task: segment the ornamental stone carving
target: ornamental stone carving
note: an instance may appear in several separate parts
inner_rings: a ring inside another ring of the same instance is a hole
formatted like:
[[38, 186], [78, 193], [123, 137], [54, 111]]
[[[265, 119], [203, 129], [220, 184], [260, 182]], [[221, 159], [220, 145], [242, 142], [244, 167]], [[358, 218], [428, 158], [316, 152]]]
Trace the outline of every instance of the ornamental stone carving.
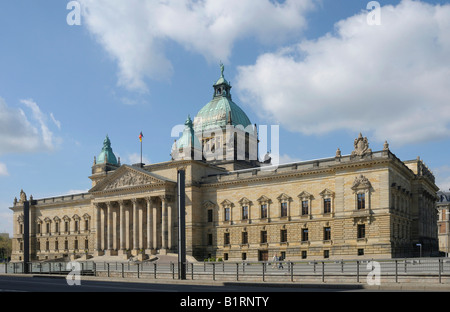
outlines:
[[20, 203], [23, 203], [27, 201], [27, 198], [26, 193], [22, 190], [21, 189], [20, 196]]
[[356, 177], [353, 183], [352, 188], [353, 190], [360, 189], [369, 189], [371, 188], [371, 184], [370, 182], [365, 176], [361, 175], [358, 177]]
[[150, 184], [152, 183], [152, 179], [143, 175], [136, 174], [131, 172], [126, 172], [126, 173], [106, 186], [104, 190], [112, 190], [126, 187], [135, 186], [145, 185]]
[[354, 151], [352, 151], [351, 156], [352, 157], [359, 156], [361, 157], [367, 155], [365, 154], [370, 154], [373, 152], [372, 151], [369, 147], [369, 145], [367, 137], [364, 137], [364, 139], [361, 133], [360, 133], [358, 138], [354, 140]]

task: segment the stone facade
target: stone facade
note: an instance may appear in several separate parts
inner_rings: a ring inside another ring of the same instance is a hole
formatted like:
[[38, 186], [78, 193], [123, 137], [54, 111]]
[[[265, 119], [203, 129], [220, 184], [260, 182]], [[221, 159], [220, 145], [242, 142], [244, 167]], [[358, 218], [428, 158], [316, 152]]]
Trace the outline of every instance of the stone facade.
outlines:
[[[330, 158], [281, 165], [271, 170], [263, 167], [232, 171], [202, 161], [190, 160], [172, 161], [140, 167], [123, 165], [104, 174], [102, 179], [98, 179], [98, 172], [91, 176], [93, 186], [89, 193], [37, 200], [32, 206], [30, 227], [32, 259], [53, 259], [65, 256], [151, 254], [177, 251], [176, 173], [181, 168], [186, 170], [186, 238], [188, 254], [200, 259], [211, 257], [233, 260], [263, 260], [271, 258], [275, 253], [288, 259], [341, 259], [361, 257], [376, 258], [408, 257], [418, 255], [417, 243], [422, 243], [422, 254], [431, 255], [438, 251], [437, 232], [436, 187], [432, 176], [420, 159], [403, 163], [387, 149], [362, 155], [335, 156]], [[13, 260], [21, 260], [23, 205], [17, 199], [12, 208], [14, 215]]]
[[[214, 98], [193, 122], [188, 117], [182, 137], [172, 147], [172, 159], [164, 163], [128, 165], [122, 164], [114, 156], [109, 138], [105, 139], [102, 152], [92, 165], [92, 187], [88, 193], [35, 200], [31, 201], [30, 224], [30, 259], [37, 260], [115, 255], [126, 258], [132, 255], [142, 257], [178, 251], [177, 171], [183, 169], [186, 173], [186, 249], [188, 254], [200, 260], [213, 257], [228, 260], [269, 260], [274, 254], [290, 260], [310, 259], [385, 258], [418, 256], [420, 243], [422, 255], [434, 255], [438, 253], [436, 194], [438, 190], [432, 174], [421, 160], [401, 161], [391, 152], [387, 141], [379, 151], [372, 151], [367, 138], [360, 135], [353, 141], [353, 150], [350, 155], [343, 155], [339, 149], [333, 157], [274, 166], [270, 162], [270, 156], [261, 162], [254, 158], [259, 133], [245, 114], [231, 99], [231, 85], [224, 79], [222, 66], [222, 76], [214, 86]], [[23, 260], [23, 202], [27, 200], [25, 192], [21, 192], [20, 200], [15, 199], [13, 207], [14, 228], [12, 260]], [[245, 126], [231, 136], [225, 135], [225, 128], [236, 127], [240, 121]], [[198, 138], [195, 129], [202, 131]]]
[[442, 253], [449, 254], [450, 252], [450, 242], [449, 238], [450, 234], [449, 227], [450, 202], [450, 192], [445, 192], [439, 191], [437, 194], [438, 224], [439, 249]]

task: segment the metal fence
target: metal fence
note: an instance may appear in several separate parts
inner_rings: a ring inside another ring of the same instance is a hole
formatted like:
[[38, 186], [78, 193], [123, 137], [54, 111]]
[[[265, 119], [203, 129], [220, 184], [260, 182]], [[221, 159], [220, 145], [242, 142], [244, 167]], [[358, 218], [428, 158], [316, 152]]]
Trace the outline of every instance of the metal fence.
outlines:
[[[450, 258], [415, 258], [411, 259], [367, 260], [306, 261], [258, 262], [232, 262], [228, 261], [220, 262], [186, 263], [186, 278], [192, 280], [236, 281], [277, 282], [315, 282], [368, 283], [372, 279], [378, 278], [383, 282], [391, 282], [395, 283], [410, 282], [450, 283]], [[178, 263], [138, 262], [78, 262], [78, 274], [108, 277], [157, 279], [178, 279]], [[40, 263], [14, 263], [0, 264], [0, 273], [18, 274], [27, 272], [33, 274], [57, 274], [66, 275], [73, 270], [71, 263], [63, 262], [44, 262]]]

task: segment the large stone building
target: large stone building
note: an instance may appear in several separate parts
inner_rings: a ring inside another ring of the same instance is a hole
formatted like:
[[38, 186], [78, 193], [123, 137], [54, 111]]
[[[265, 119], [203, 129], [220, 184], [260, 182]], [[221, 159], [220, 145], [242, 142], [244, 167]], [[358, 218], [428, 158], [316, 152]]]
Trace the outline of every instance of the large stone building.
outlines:
[[442, 253], [449, 254], [450, 252], [450, 239], [449, 241], [450, 233], [449, 228], [450, 222], [449, 218], [450, 212], [450, 192], [439, 191], [437, 194], [438, 223], [438, 229], [439, 249]]
[[[116, 255], [124, 257], [177, 252], [177, 171], [184, 168], [186, 174], [186, 252], [200, 260], [211, 257], [227, 260], [265, 260], [275, 253], [290, 260], [313, 259], [383, 258], [419, 256], [418, 244], [422, 244], [422, 256], [438, 253], [436, 197], [437, 188], [432, 174], [420, 159], [401, 161], [391, 152], [387, 143], [377, 151], [370, 150], [368, 140], [360, 134], [350, 145], [355, 150], [349, 155], [342, 155], [339, 149], [330, 157], [316, 160], [277, 165], [270, 163], [270, 158], [258, 161], [258, 131], [241, 108], [232, 101], [230, 84], [224, 78], [222, 66], [222, 75], [215, 85], [213, 99], [201, 109], [194, 120], [187, 119], [182, 136], [172, 145], [172, 159], [162, 163], [129, 165], [121, 164], [114, 154], [107, 136], [99, 156], [95, 158], [91, 174], [92, 186], [88, 193], [33, 200], [30, 210], [30, 254], [32, 260], [57, 259], [66, 256], [88, 256]], [[15, 199], [12, 209], [14, 213], [13, 260], [23, 260], [23, 202], [28, 199], [23, 191], [19, 200]]]

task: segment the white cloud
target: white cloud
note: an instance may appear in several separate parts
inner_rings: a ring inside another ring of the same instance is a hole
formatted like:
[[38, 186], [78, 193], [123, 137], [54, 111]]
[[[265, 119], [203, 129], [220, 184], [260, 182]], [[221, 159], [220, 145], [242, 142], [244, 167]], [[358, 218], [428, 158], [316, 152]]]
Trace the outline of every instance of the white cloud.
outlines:
[[31, 110], [33, 119], [31, 122], [22, 108], [12, 108], [8, 106], [4, 100], [0, 97], [0, 154], [13, 153], [41, 152], [53, 150], [59, 141], [49, 129], [46, 121], [47, 117], [42, 112], [37, 104], [32, 100], [22, 100], [21, 103]]
[[6, 164], [2, 163], [0, 163], [0, 177], [3, 176], [9, 176], [8, 170], [7, 169]]
[[[131, 153], [133, 154], [128, 154], [125, 160], [126, 162], [127, 163], [133, 165], [131, 164], [136, 164], [141, 163], [141, 157], [139, 153]], [[145, 155], [143, 155], [142, 160], [143, 163], [146, 164], [151, 164], [151, 162], [149, 158]]]
[[34, 119], [39, 123], [41, 131], [42, 139], [42, 140], [44, 144], [47, 149], [52, 150], [54, 147], [53, 133], [50, 131], [46, 123], [46, 117], [42, 112], [37, 104], [33, 100], [29, 99], [25, 100], [21, 100], [21, 102], [29, 108], [30, 108], [33, 114]]
[[297, 157], [293, 157], [287, 154], [284, 154], [280, 155], [279, 163], [282, 164], [287, 164], [291, 163], [300, 162], [301, 160], [301, 159]]
[[445, 165], [434, 169], [433, 172], [435, 176], [436, 180], [436, 185], [441, 189], [439, 190], [443, 191], [447, 192], [450, 188], [450, 167], [449, 165]]
[[283, 48], [276, 52], [261, 55], [254, 65], [240, 67], [237, 84], [241, 100], [254, 108], [262, 117], [271, 119], [288, 129], [306, 134], [322, 134], [344, 129], [356, 132], [373, 133], [374, 138], [379, 141], [387, 139], [390, 143], [403, 144], [439, 138], [450, 137], [450, 110], [448, 106], [450, 102], [450, 25], [450, 5], [432, 5], [416, 1], [404, 0], [396, 6], [383, 6], [381, 12], [381, 26], [371, 26], [367, 25], [367, 11], [337, 22], [335, 31], [315, 40], [305, 40], [296, 45]]
[[306, 26], [304, 14], [313, 8], [315, 0], [286, 0], [281, 3], [271, 0], [164, 0], [80, 0], [83, 11], [83, 23], [98, 41], [117, 63], [119, 68], [119, 84], [133, 90], [147, 91], [144, 78], [159, 79], [168, 79], [174, 71], [171, 62], [167, 59], [165, 51], [166, 44], [174, 42], [186, 50], [201, 54], [209, 61], [217, 62], [221, 60], [226, 63], [230, 56], [235, 41], [247, 38], [256, 38], [263, 43], [283, 42], [286, 38], [299, 35]]
[[58, 128], [60, 131], [61, 129], [61, 122], [54, 117], [53, 113], [50, 113], [50, 116], [53, 122]]

